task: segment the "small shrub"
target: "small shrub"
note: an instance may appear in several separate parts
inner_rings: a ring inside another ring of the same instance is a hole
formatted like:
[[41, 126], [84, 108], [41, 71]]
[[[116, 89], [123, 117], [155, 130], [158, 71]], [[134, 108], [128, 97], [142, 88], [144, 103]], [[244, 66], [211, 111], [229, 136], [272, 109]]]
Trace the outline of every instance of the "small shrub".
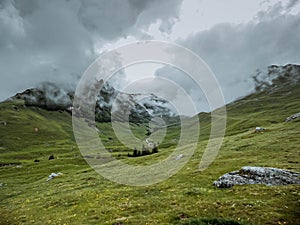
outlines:
[[152, 150], [152, 154], [158, 153], [158, 149], [156, 145], [155, 144]]

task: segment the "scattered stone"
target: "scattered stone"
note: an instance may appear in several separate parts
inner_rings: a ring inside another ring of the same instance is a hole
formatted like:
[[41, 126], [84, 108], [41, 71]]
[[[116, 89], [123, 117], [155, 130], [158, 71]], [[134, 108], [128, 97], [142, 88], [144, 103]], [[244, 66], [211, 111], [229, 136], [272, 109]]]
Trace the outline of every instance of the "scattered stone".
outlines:
[[263, 127], [256, 127], [255, 130], [256, 133], [259, 132], [265, 131], [267, 129]]
[[34, 129], [35, 133], [38, 133], [39, 132], [39, 128], [35, 127]]
[[84, 156], [83, 157], [83, 158], [90, 159], [94, 159], [96, 157], [94, 156], [86, 155]]
[[185, 156], [182, 154], [179, 155], [175, 157], [177, 158], [174, 159], [179, 160]]
[[218, 180], [213, 182], [213, 185], [220, 188], [229, 188], [235, 185], [260, 184], [263, 184], [269, 186], [281, 185], [296, 184], [300, 184], [300, 173], [281, 169], [275, 168], [263, 167], [259, 167], [245, 166], [238, 171], [234, 171], [221, 176]]
[[17, 163], [0, 163], [0, 167], [6, 167], [18, 165]]
[[62, 173], [60, 172], [58, 173], [51, 173], [48, 177], [47, 181], [48, 181], [54, 178], [62, 175]]
[[122, 218], [117, 218], [116, 221], [123, 221], [129, 218], [125, 217], [120, 217]]
[[300, 113], [295, 113], [297, 114], [294, 114], [289, 117], [285, 120], [285, 122], [289, 122], [296, 119], [296, 118], [300, 117]]
[[53, 154], [49, 156], [49, 160], [54, 160], [55, 159]]

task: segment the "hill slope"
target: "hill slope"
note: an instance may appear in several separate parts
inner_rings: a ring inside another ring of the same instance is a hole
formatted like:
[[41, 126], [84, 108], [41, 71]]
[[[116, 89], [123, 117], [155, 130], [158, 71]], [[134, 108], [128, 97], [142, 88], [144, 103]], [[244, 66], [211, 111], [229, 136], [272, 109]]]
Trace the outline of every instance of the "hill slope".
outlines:
[[[236, 221], [226, 224], [237, 224], [241, 222], [247, 224], [299, 224], [300, 212], [299, 202], [300, 190], [299, 186], [294, 185], [270, 187], [257, 185], [239, 186], [228, 189], [219, 189], [211, 185], [213, 181], [225, 173], [247, 165], [277, 167], [299, 171], [300, 149], [300, 118], [285, 123], [285, 118], [300, 111], [300, 82], [296, 79], [300, 74], [295, 74], [286, 80], [274, 80], [269, 86], [258, 91], [227, 106], [228, 120], [225, 140], [217, 158], [211, 166], [203, 172], [198, 172], [198, 166], [208, 138], [210, 129], [210, 114], [200, 113], [201, 133], [198, 148], [188, 164], [178, 173], [164, 182], [148, 187], [129, 187], [113, 183], [103, 178], [88, 166], [80, 154], [73, 139], [70, 114], [66, 112], [48, 111], [38, 108], [25, 106], [23, 101], [4, 102], [0, 104], [0, 215], [0, 224], [185, 224], [193, 218], [224, 218]], [[131, 164], [151, 164], [164, 158], [173, 151], [180, 133], [179, 127], [175, 125], [168, 127], [166, 139], [159, 146], [159, 154], [135, 158], [126, 157], [128, 150], [116, 138], [109, 123], [96, 123], [103, 143], [120, 159]], [[146, 138], [147, 125], [132, 125], [132, 131], [140, 138]], [[62, 176], [47, 182], [48, 175], [53, 172], [63, 172]], [[256, 126], [267, 128], [265, 132], [253, 132]], [[282, 75], [289, 76], [289, 66]], [[49, 161], [48, 159], [52, 153], [56, 159]]]

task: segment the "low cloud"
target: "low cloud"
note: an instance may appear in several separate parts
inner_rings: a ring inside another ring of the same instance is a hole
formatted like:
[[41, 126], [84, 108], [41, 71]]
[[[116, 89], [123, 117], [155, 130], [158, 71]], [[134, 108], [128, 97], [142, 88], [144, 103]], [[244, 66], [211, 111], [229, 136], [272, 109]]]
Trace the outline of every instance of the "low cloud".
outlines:
[[35, 86], [41, 82], [47, 81], [60, 83], [66, 86], [74, 86], [84, 71], [99, 54], [103, 45], [108, 42], [112, 42], [128, 35], [142, 34], [142, 29], [147, 29], [151, 22], [162, 21], [162, 28], [166, 33], [170, 27], [170, 23], [178, 16], [181, 0], [166, 0], [162, 5], [160, 0], [147, 0], [143, 1], [137, 0], [93, 0], [89, 1], [81, 0], [53, 0], [49, 1], [35, 0], [1, 0], [0, 5], [0, 72], [1, 76], [0, 91], [0, 101], [23, 89]]
[[[219, 24], [210, 29], [196, 33], [181, 41], [179, 43], [195, 52], [205, 61], [215, 74], [224, 94], [226, 102], [229, 102], [247, 94], [254, 90], [254, 84], [252, 77], [255, 73], [257, 69], [263, 69], [272, 64], [284, 65], [290, 63], [299, 63], [300, 55], [300, 47], [299, 43], [300, 37], [300, 13], [294, 14], [289, 13], [297, 3], [292, 1], [287, 6], [280, 3], [276, 4], [265, 11], [259, 12], [253, 20], [244, 24]], [[203, 100], [203, 94], [193, 82], [186, 78], [186, 75], [179, 71], [175, 71], [169, 68], [164, 68], [157, 71], [156, 75], [172, 79], [183, 87], [197, 103], [201, 111], [207, 110], [207, 104]]]
[[[182, 30], [173, 31], [182, 16], [182, 0], [108, 0], [53, 0], [49, 1], [35, 0], [1, 0], [0, 5], [0, 72], [1, 76], [0, 89], [0, 101], [5, 99], [24, 89], [35, 86], [41, 82], [56, 82], [73, 88], [84, 71], [97, 57], [102, 51], [107, 50], [119, 44], [124, 44], [135, 40], [151, 38], [151, 26], [163, 37], [170, 37], [178, 43], [192, 50], [205, 61], [215, 74], [222, 88], [227, 103], [251, 92], [254, 86], [251, 77], [257, 69], [261, 69], [273, 64], [299, 63], [300, 53], [300, 6], [299, 1], [293, 0], [277, 1], [265, 10], [260, 12], [250, 21], [238, 24], [226, 23], [216, 25], [200, 32], [193, 28], [199, 21], [189, 21], [194, 17], [189, 17], [188, 22], [192, 23], [193, 31], [190, 35], [183, 34], [178, 36], [187, 38], [179, 40], [172, 36]], [[171, 68], [162, 68], [157, 71], [155, 75], [171, 79], [186, 90], [197, 104], [199, 112], [208, 110], [205, 95], [198, 87], [181, 72]], [[124, 73], [122, 79], [114, 79], [116, 86], [127, 81]], [[165, 88], [169, 97], [176, 96], [175, 90]], [[162, 88], [154, 79], [153, 83]]]

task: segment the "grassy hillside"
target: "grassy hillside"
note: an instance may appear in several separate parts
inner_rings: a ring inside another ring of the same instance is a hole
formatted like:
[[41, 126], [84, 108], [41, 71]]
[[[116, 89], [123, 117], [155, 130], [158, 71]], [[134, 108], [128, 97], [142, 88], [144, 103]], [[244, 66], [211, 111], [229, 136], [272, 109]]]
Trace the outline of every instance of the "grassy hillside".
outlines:
[[[247, 165], [277, 167], [299, 171], [300, 147], [300, 118], [288, 123], [284, 120], [292, 114], [300, 112], [300, 83], [253, 94], [227, 106], [228, 119], [226, 136], [218, 156], [212, 165], [203, 172], [198, 172], [198, 166], [208, 138], [210, 129], [210, 114], [200, 114], [201, 128], [200, 140], [196, 152], [186, 166], [178, 173], [164, 182], [147, 187], [131, 187], [117, 184], [105, 179], [89, 167], [78, 150], [72, 134], [71, 117], [67, 112], [51, 112], [36, 108], [25, 107], [22, 101], [0, 103], [0, 121], [6, 121], [0, 125], [0, 224], [82, 224], [252, 224], [300, 224], [300, 187], [296, 185], [270, 187], [259, 185], [237, 186], [230, 189], [219, 189], [212, 186], [212, 182], [225, 173]], [[131, 164], [150, 164], [167, 156], [173, 151], [180, 133], [178, 125], [169, 126], [166, 138], [160, 146], [158, 154], [135, 158], [126, 157], [128, 150], [116, 138], [109, 123], [96, 124], [101, 132], [100, 136], [106, 147], [111, 149], [114, 155]], [[132, 125], [133, 133], [140, 138], [146, 138], [147, 126]], [[47, 176], [53, 172], [62, 172], [63, 175], [47, 182]], [[265, 132], [255, 133], [251, 130], [257, 126], [267, 127]], [[52, 154], [56, 157], [49, 162], [48, 157]]]

